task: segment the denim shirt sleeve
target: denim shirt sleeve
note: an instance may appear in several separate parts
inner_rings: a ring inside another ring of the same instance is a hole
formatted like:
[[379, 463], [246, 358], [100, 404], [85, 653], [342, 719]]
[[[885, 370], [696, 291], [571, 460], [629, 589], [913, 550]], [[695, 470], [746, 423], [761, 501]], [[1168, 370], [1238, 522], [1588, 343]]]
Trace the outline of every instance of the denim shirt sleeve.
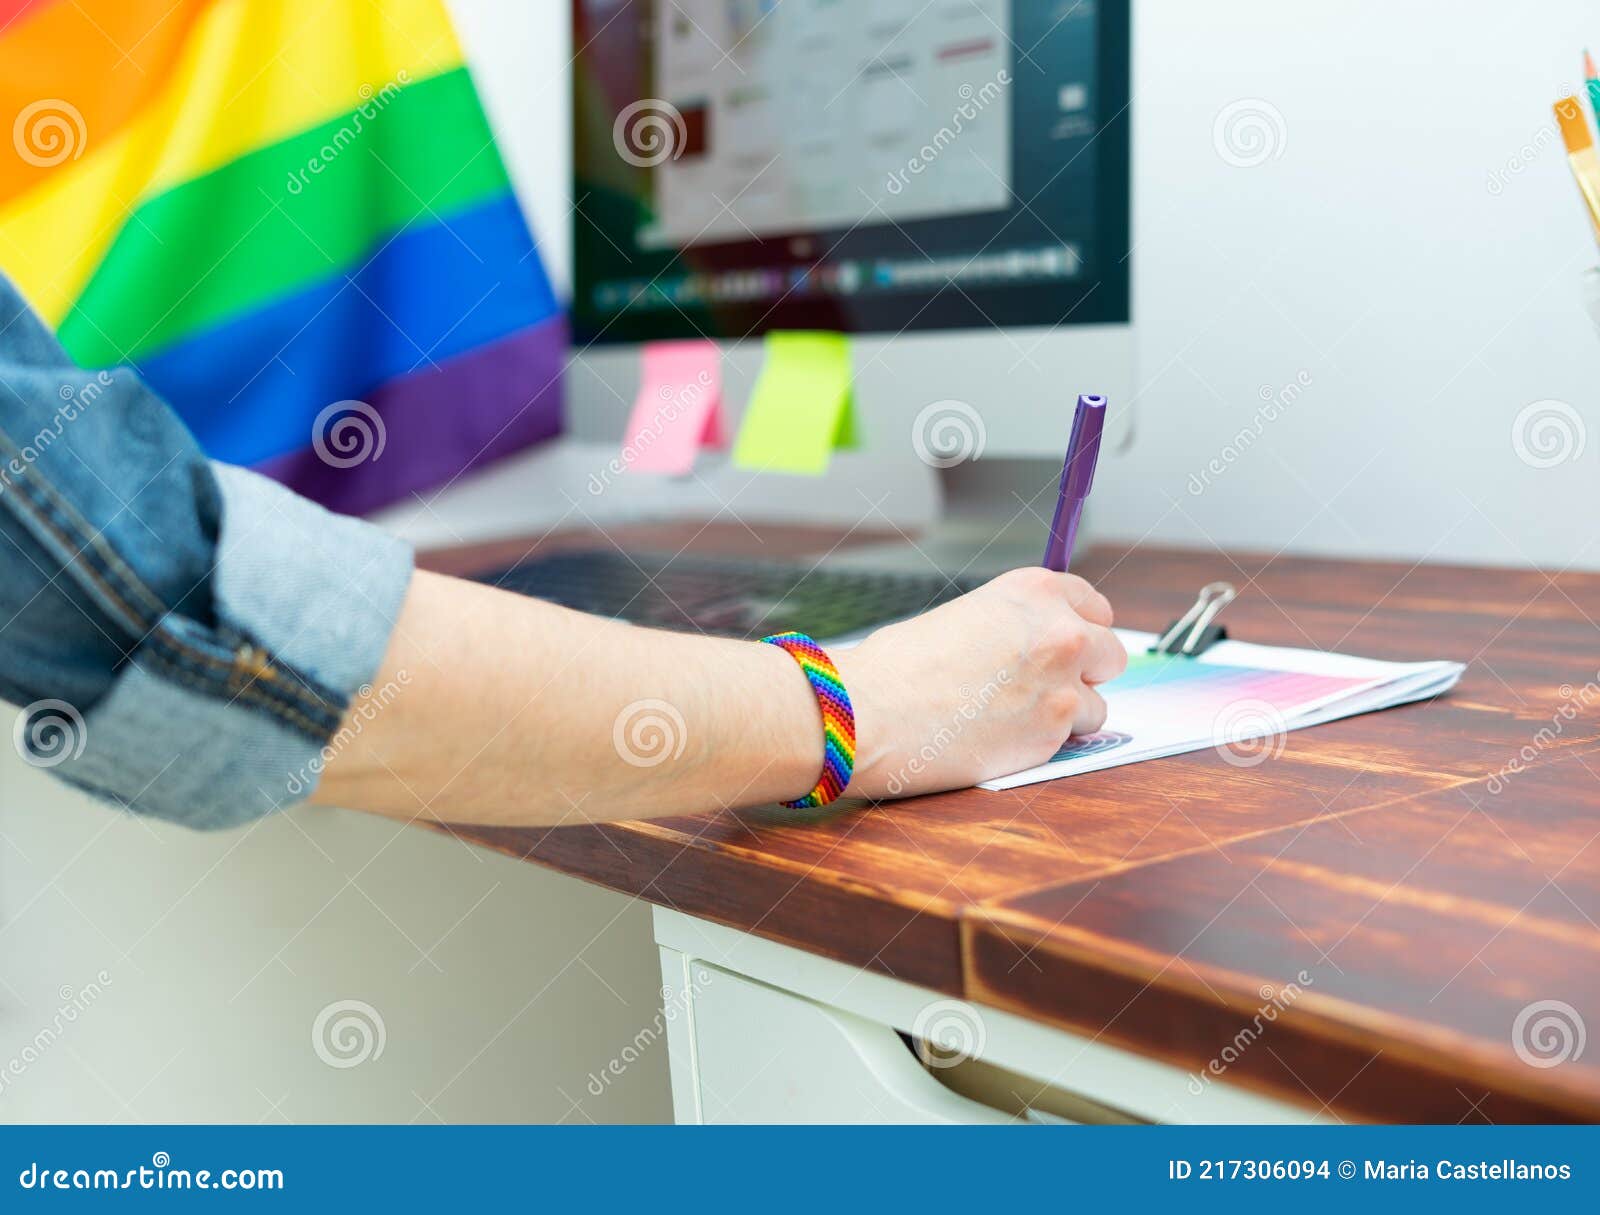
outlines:
[[0, 697], [23, 707], [11, 735], [24, 760], [129, 810], [207, 829], [241, 824], [310, 796], [352, 698], [366, 690], [385, 652], [413, 569], [410, 549], [370, 524], [326, 511], [252, 472], [208, 461], [176, 415], [129, 370], [79, 370], [6, 281], [0, 277]]

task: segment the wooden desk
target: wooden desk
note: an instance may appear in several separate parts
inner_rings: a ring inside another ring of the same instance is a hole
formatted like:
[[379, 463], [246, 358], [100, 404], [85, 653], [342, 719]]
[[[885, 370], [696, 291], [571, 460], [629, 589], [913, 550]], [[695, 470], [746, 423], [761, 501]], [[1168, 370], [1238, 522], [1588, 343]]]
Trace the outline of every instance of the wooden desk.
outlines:
[[[1234, 637], [1396, 659], [1457, 658], [1470, 665], [1450, 697], [1289, 734], [1281, 757], [1247, 769], [1207, 751], [1004, 792], [969, 791], [807, 814], [775, 808], [551, 831], [456, 827], [463, 837], [695, 916], [1200, 1074], [1303, 970], [1308, 979], [1248, 1049], [1236, 1050], [1222, 1082], [1340, 1118], [1430, 1122], [1600, 1119], [1600, 1042], [1551, 1067], [1523, 1060], [1513, 1030], [1529, 1005], [1557, 1000], [1577, 1014], [1584, 1034], [1600, 1027], [1600, 576], [1179, 551], [1094, 549], [1075, 566], [1110, 595], [1123, 625], [1155, 630], [1182, 612], [1202, 583], [1225, 576], [1242, 590], [1226, 617]], [[698, 531], [696, 550], [824, 551], [838, 537], [771, 531], [757, 540], [735, 525]], [[437, 557], [428, 564], [459, 571], [516, 558], [527, 543]], [[634, 547], [677, 547], [697, 529], [667, 526], [612, 537]]]

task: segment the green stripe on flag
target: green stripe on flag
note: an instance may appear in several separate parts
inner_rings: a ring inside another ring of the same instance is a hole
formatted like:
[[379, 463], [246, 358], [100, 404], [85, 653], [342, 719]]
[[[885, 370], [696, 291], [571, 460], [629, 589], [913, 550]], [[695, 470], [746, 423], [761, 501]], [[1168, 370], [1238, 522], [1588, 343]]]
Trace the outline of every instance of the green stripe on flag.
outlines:
[[508, 179], [468, 72], [464, 67], [403, 86], [386, 99], [378, 93], [361, 108], [301, 134], [256, 151], [149, 200], [136, 208], [60, 329], [60, 339], [77, 361], [90, 367], [121, 363], [149, 354], [345, 268], [354, 268], [393, 235], [419, 219], [428, 223], [508, 189]]

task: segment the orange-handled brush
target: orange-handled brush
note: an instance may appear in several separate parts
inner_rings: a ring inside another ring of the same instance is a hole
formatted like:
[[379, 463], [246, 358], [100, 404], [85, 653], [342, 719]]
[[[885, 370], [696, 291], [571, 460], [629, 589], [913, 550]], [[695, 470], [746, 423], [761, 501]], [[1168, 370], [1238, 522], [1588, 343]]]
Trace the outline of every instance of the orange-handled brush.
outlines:
[[1553, 108], [1568, 155], [1569, 164], [1583, 196], [1596, 237], [1600, 240], [1600, 155], [1597, 155], [1594, 142], [1576, 96], [1569, 96], [1557, 102]]

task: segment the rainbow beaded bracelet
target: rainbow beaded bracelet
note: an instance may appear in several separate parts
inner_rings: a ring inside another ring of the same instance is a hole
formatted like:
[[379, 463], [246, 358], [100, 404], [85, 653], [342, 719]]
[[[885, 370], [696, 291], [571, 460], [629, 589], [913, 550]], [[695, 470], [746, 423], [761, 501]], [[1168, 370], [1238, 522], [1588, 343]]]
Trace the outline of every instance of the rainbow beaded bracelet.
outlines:
[[790, 808], [811, 808], [823, 806], [839, 798], [850, 781], [854, 767], [856, 748], [855, 718], [850, 698], [830, 657], [812, 638], [800, 632], [788, 632], [761, 638], [762, 642], [784, 649], [794, 658], [810, 682], [821, 711], [824, 735], [824, 760], [820, 777], [812, 791], [799, 799], [781, 803]]

